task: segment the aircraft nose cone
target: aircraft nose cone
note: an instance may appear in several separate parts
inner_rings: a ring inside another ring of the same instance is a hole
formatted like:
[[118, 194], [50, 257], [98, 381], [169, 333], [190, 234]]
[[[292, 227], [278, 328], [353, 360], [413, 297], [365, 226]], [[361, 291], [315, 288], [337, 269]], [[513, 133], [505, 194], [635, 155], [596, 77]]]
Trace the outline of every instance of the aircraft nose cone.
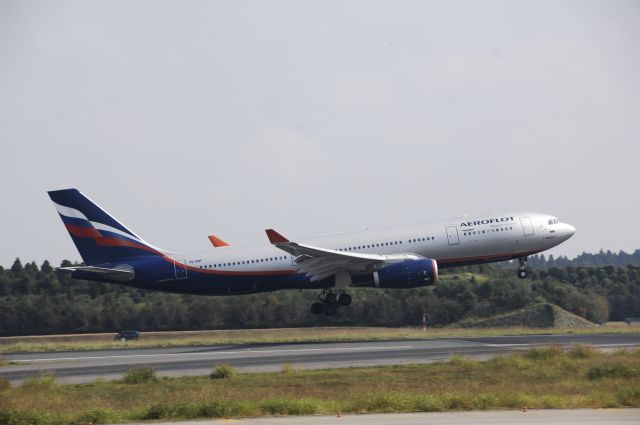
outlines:
[[576, 231], [575, 227], [569, 224], [565, 224], [565, 233], [567, 238], [570, 238]]

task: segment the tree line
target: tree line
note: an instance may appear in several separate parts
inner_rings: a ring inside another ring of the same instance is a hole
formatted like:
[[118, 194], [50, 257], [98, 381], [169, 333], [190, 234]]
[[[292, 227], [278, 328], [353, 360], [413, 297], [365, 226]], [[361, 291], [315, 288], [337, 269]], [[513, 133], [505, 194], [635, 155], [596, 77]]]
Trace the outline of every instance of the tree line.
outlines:
[[[573, 266], [530, 269], [530, 277], [522, 281], [515, 276], [515, 269], [491, 265], [472, 266], [441, 271], [440, 283], [429, 287], [403, 290], [362, 288], [352, 288], [353, 306], [341, 309], [335, 317], [316, 316], [309, 313], [309, 306], [318, 295], [316, 290], [296, 290], [241, 296], [218, 297], [170, 294], [132, 288], [124, 286], [71, 279], [69, 272], [56, 270], [46, 261], [39, 266], [34, 262], [23, 265], [18, 258], [10, 269], [0, 268], [0, 336], [16, 335], [97, 332], [109, 332], [127, 329], [146, 331], [348, 325], [385, 326], [419, 326], [424, 312], [428, 314], [429, 326], [444, 326], [466, 318], [482, 318], [520, 308], [539, 302], [550, 302], [594, 322], [618, 321], [628, 317], [640, 317], [640, 265], [589, 267]], [[61, 266], [70, 266], [70, 262], [64, 261]]]
[[600, 250], [598, 254], [588, 253], [583, 253], [572, 259], [565, 256], [554, 257], [552, 254], [547, 257], [543, 254], [534, 255], [529, 257], [528, 262], [531, 267], [548, 270], [554, 267], [566, 267], [570, 266], [579, 267], [598, 267], [610, 265], [621, 267], [628, 265], [640, 265], [640, 249], [639, 249], [630, 254], [621, 250], [617, 253], [607, 250], [608, 251]]

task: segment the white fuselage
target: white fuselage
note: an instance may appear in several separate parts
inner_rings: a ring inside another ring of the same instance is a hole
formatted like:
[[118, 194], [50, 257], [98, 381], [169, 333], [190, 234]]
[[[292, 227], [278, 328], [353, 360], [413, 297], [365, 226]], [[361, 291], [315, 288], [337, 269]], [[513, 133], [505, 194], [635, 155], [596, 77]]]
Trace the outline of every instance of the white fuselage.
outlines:
[[[381, 254], [386, 255], [402, 253], [415, 254], [436, 260], [441, 268], [469, 264], [499, 261], [522, 257], [550, 249], [571, 237], [576, 230], [571, 225], [560, 222], [552, 215], [535, 213], [508, 213], [470, 217], [459, 217], [443, 221], [385, 229], [356, 231], [310, 238], [298, 241], [308, 245], [354, 253]], [[265, 272], [297, 269], [292, 257], [270, 243], [261, 245], [215, 248], [205, 252], [188, 253], [171, 256], [178, 262], [187, 264], [189, 268], [235, 272]]]

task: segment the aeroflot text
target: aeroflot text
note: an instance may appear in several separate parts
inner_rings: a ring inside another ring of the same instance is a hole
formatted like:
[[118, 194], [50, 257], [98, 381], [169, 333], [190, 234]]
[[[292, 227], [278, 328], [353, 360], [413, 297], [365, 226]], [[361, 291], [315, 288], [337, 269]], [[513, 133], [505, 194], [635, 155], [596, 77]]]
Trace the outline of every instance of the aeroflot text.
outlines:
[[497, 223], [509, 222], [514, 221], [514, 217], [501, 217], [503, 218], [490, 219], [486, 219], [477, 221], [462, 223], [460, 225], [461, 227], [468, 226], [472, 226], [484, 224]]

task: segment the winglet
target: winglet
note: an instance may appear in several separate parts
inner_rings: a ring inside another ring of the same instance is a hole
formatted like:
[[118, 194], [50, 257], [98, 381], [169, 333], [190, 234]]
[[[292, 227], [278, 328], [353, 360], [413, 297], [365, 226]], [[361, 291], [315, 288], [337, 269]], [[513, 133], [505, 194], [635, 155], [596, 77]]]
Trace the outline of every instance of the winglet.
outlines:
[[266, 229], [265, 231], [269, 239], [269, 240], [272, 244], [285, 243], [290, 242], [290, 241], [280, 234], [274, 230], [272, 229]]
[[217, 237], [214, 235], [209, 235], [208, 238], [214, 247], [223, 247], [230, 246], [230, 244]]

